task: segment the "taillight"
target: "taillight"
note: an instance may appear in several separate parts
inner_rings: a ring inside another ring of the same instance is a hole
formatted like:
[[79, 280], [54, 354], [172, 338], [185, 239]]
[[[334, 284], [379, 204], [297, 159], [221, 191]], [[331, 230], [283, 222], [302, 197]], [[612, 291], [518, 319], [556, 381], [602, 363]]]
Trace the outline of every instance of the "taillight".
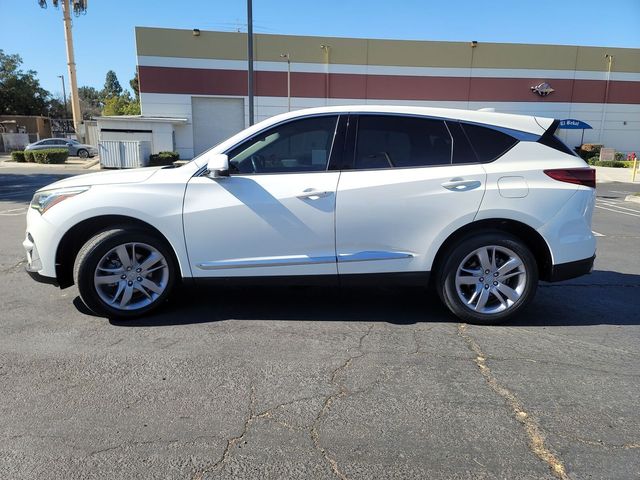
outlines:
[[592, 188], [596, 188], [596, 176], [595, 169], [591, 168], [572, 168], [570, 169], [550, 169], [544, 170], [544, 173], [550, 177], [556, 180], [569, 183], [586, 186]]

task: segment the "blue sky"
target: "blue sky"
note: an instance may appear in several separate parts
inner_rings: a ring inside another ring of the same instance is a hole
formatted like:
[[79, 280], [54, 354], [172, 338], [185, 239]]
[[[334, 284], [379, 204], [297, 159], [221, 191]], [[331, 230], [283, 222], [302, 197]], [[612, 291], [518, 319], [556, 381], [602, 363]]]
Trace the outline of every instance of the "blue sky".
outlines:
[[[259, 33], [402, 39], [559, 44], [640, 48], [640, 0], [456, 0], [452, 1], [412, 0], [383, 1], [379, 0], [254, 0], [254, 30]], [[88, 14], [74, 19], [74, 35], [79, 84], [102, 88], [107, 69], [115, 70], [122, 85], [126, 87], [135, 70], [135, 50], [134, 29], [135, 25], [232, 31], [246, 26], [246, 0], [90, 0]], [[50, 6], [47, 10], [39, 9], [36, 0], [0, 0], [0, 47], [8, 53], [19, 53], [24, 61], [23, 68], [37, 70], [42, 85], [54, 94], [61, 93], [59, 74], [67, 75], [62, 12]]]

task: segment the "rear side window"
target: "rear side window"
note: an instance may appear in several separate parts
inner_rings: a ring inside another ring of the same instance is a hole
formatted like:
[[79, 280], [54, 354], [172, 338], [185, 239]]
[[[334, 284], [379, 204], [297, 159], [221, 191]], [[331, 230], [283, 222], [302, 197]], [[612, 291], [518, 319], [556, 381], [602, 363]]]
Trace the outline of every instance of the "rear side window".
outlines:
[[415, 167], [451, 164], [452, 142], [444, 121], [420, 118], [388, 115], [363, 115], [359, 116], [355, 156], [355, 169], [369, 169]]
[[460, 123], [460, 124], [468, 139], [478, 159], [482, 163], [487, 163], [496, 159], [505, 153], [516, 144], [518, 140], [507, 134], [494, 129], [466, 123]]

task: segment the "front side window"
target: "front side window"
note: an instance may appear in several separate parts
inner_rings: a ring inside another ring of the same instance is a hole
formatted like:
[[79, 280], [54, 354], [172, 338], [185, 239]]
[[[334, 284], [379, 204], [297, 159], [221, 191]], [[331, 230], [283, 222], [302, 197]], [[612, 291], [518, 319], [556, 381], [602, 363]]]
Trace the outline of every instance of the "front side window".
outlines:
[[359, 116], [355, 156], [355, 169], [364, 169], [415, 167], [452, 164], [452, 146], [451, 137], [443, 121], [423, 118], [388, 115], [363, 115]]
[[330, 155], [338, 116], [323, 116], [295, 120], [285, 124], [276, 126], [261, 133], [228, 152], [230, 173], [235, 174], [312, 172], [326, 171]]

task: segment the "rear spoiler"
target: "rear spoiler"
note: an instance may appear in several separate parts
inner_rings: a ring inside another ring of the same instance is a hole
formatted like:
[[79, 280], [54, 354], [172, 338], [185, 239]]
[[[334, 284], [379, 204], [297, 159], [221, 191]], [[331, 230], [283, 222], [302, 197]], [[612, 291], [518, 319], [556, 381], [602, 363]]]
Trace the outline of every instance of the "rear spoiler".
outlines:
[[[557, 129], [561, 121], [555, 118], [551, 123], [545, 130], [541, 137], [537, 141], [537, 142], [554, 149], [572, 156], [577, 156], [577, 154], [573, 151], [563, 142], [555, 135]], [[536, 122], [542, 127], [538, 121], [538, 118], [536, 118]]]

